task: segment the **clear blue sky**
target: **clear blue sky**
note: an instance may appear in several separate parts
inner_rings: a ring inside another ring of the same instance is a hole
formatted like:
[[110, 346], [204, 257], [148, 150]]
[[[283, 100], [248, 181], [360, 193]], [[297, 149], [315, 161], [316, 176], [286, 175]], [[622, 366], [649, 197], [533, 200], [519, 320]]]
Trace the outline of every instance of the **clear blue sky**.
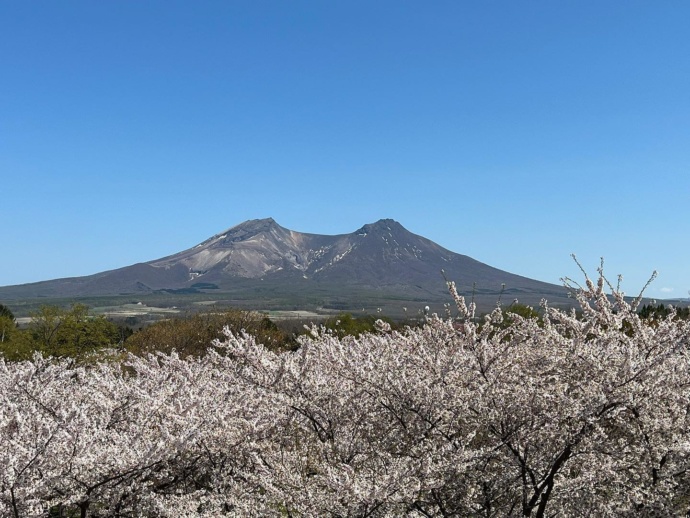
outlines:
[[562, 276], [580, 277], [569, 255], [574, 251], [594, 276], [601, 255], [612, 279], [622, 272], [626, 293], [637, 293], [655, 268], [660, 276], [647, 293], [656, 297], [687, 297], [690, 283], [690, 3], [682, 1], [319, 1], [0, 1], [0, 286], [83, 275], [158, 258], [190, 247], [212, 235], [249, 219], [270, 217], [291, 230], [324, 234], [347, 233], [382, 218], [389, 218], [451, 250], [514, 273], [558, 284]]

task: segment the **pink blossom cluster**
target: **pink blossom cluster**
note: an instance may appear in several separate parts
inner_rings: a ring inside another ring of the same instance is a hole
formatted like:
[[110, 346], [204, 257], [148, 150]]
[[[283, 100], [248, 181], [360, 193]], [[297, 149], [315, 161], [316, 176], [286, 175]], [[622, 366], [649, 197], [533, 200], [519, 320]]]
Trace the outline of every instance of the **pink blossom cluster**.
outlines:
[[341, 339], [315, 326], [296, 352], [273, 353], [249, 336], [230, 333], [202, 358], [157, 355], [85, 367], [37, 356], [32, 362], [0, 362], [0, 515], [17, 517], [77, 514], [84, 516], [313, 516], [354, 517], [403, 516], [681, 516], [690, 510], [690, 388], [689, 325], [672, 317], [652, 323], [642, 320], [616, 287], [606, 294], [603, 275], [576, 292], [579, 313], [543, 306], [540, 320], [513, 316], [506, 327], [499, 308], [479, 322], [452, 285], [450, 290], [460, 310], [458, 318], [429, 317], [425, 326], [396, 332], [381, 322], [377, 333]]

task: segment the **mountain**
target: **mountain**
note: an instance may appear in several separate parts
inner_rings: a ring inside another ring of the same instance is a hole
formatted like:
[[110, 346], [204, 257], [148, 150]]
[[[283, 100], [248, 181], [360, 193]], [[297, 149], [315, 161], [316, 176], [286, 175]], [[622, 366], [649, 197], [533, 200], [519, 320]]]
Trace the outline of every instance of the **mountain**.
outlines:
[[565, 288], [499, 270], [464, 255], [452, 252], [423, 237], [411, 233], [395, 220], [385, 219], [364, 226], [352, 233], [339, 235], [320, 235], [296, 232], [280, 226], [271, 218], [247, 221], [218, 234], [187, 250], [162, 258], [84, 277], [68, 278], [0, 288], [0, 299], [69, 298], [124, 295], [143, 295], [163, 292], [181, 295], [193, 293], [213, 294], [216, 300], [224, 294], [231, 300], [260, 303], [270, 298], [272, 305], [297, 306], [306, 301], [324, 307], [345, 308], [379, 305], [402, 307], [405, 303], [441, 303], [450, 301], [443, 276], [456, 282], [460, 291], [472, 296], [480, 304], [494, 305], [501, 292], [508, 302], [517, 297], [522, 302], [536, 305], [542, 297], [560, 304], [569, 304]]

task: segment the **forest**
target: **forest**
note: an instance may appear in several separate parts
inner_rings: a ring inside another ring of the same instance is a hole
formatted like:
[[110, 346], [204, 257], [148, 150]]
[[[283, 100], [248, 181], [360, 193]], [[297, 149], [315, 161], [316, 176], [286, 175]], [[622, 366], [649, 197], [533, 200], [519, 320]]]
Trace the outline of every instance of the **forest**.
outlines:
[[279, 327], [258, 314], [202, 315], [162, 322], [132, 334], [77, 305], [68, 310], [44, 309], [27, 329], [17, 329], [7, 308], [1, 309], [3, 356], [0, 360], [0, 515], [16, 517], [330, 516], [334, 517], [651, 516], [686, 515], [690, 510], [690, 325], [685, 310], [626, 298], [600, 272], [571, 289], [578, 309], [551, 308], [546, 300], [537, 308], [501, 306], [483, 316], [448, 283], [454, 307], [445, 315], [428, 315], [421, 325], [395, 325], [382, 319], [364, 323], [346, 315], [287, 339]]

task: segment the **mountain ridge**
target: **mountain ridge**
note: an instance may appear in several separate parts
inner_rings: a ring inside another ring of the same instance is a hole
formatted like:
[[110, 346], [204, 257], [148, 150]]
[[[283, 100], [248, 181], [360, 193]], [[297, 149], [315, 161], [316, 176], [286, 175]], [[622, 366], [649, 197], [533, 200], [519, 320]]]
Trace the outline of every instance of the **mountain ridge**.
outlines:
[[[0, 287], [0, 298], [5, 299], [130, 295], [172, 291], [234, 293], [259, 301], [266, 291], [287, 301], [292, 295], [297, 304], [303, 295], [319, 293], [325, 298], [343, 298], [337, 293], [367, 292], [367, 296], [387, 300], [447, 300], [448, 294], [443, 275], [456, 282], [460, 291], [494, 304], [502, 291], [531, 303], [538, 303], [541, 298], [565, 304], [567, 296], [563, 287], [528, 278], [491, 267], [468, 256], [453, 252], [422, 236], [414, 234], [393, 219], [381, 219], [346, 234], [326, 235], [297, 232], [283, 227], [270, 217], [245, 221], [213, 236], [186, 250], [157, 259], [87, 276], [58, 279], [20, 285]], [[360, 305], [356, 299], [342, 304]]]

